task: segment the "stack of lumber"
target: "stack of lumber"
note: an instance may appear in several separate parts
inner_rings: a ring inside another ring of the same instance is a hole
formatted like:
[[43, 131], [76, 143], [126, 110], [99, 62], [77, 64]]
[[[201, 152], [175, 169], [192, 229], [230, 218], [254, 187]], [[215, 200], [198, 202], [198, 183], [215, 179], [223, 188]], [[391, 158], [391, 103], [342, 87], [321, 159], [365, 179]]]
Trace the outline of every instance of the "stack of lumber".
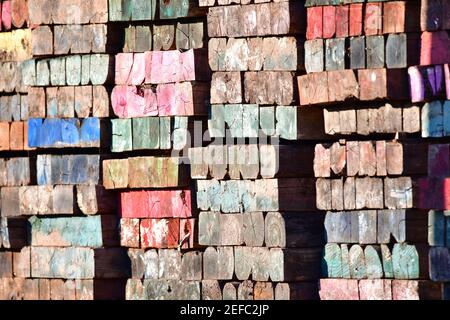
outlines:
[[60, 300], [124, 299], [133, 300], [379, 300], [450, 299], [450, 146], [446, 137], [450, 136], [450, 1], [441, 0], [0, 0], [0, 300], [21, 299]]
[[21, 72], [24, 60], [31, 58], [31, 31], [27, 29], [28, 21], [28, 12], [27, 1], [22, 0], [6, 1], [0, 1], [0, 108], [0, 151], [19, 151], [28, 150], [27, 137], [28, 101], [27, 94], [27, 89], [22, 82]]
[[[201, 6], [208, 6], [208, 62], [212, 71], [210, 116], [208, 120], [209, 136], [214, 139], [211, 144], [189, 148], [190, 177], [196, 180], [196, 207], [200, 211], [198, 221], [198, 244], [204, 248], [203, 256], [202, 299], [213, 300], [260, 300], [317, 299], [323, 238], [323, 214], [316, 211], [313, 173], [310, 166], [314, 149], [307, 145], [278, 145], [278, 140], [295, 140], [307, 130], [299, 126], [295, 92], [295, 73], [304, 68], [301, 49], [304, 37], [304, 9], [302, 1], [236, 1], [199, 1]], [[233, 138], [240, 138], [236, 144]], [[244, 138], [251, 138], [247, 144]]]
[[[323, 108], [324, 130], [335, 140], [315, 145], [316, 208], [327, 211], [325, 221], [326, 244], [323, 255], [320, 288], [320, 299], [385, 300], [422, 299], [441, 299], [443, 284], [435, 282], [434, 270], [448, 270], [445, 254], [437, 257], [427, 240], [427, 208], [418, 204], [421, 194], [429, 194], [429, 189], [420, 187], [420, 177], [427, 176], [427, 145], [417, 141], [408, 142], [408, 137], [417, 137], [421, 131], [423, 137], [441, 137], [445, 135], [444, 102], [433, 102], [423, 105], [428, 99], [445, 98], [445, 64], [449, 62], [448, 50], [449, 39], [443, 23], [448, 4], [444, 1], [307, 1], [307, 29], [305, 47], [305, 69], [308, 74], [298, 77], [300, 105], [309, 108]], [[430, 25], [436, 20], [435, 34], [424, 33], [424, 19]], [[430, 17], [436, 10], [440, 12], [441, 17]], [[440, 119], [431, 119], [435, 113]]]
[[[120, 35], [124, 40], [119, 53], [115, 55], [114, 87], [110, 96], [114, 117], [111, 121], [111, 151], [115, 158], [103, 160], [103, 184], [106, 189], [118, 190], [120, 226], [120, 246], [127, 249], [132, 273], [127, 281], [125, 298], [129, 300], [201, 300], [203, 252], [198, 249], [197, 232], [198, 218], [189, 178], [189, 168], [183, 163], [183, 159], [170, 151], [186, 149], [189, 145], [195, 120], [206, 122], [211, 73], [207, 63], [206, 8], [200, 8], [195, 1], [163, 1], [109, 0], [109, 19], [111, 24], [120, 26]], [[125, 22], [129, 25], [125, 28], [121, 22]]]

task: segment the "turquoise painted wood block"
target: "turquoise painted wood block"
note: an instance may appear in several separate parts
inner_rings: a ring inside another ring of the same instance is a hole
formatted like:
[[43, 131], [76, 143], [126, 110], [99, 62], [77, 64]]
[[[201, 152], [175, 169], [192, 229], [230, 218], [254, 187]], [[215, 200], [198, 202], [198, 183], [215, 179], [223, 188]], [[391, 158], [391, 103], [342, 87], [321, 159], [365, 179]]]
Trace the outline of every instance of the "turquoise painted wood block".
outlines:
[[281, 106], [276, 107], [276, 118], [277, 122], [276, 127], [277, 134], [283, 139], [290, 140], [297, 140], [297, 107]]
[[171, 149], [172, 138], [171, 135], [171, 118], [169, 117], [161, 117], [160, 119], [160, 123], [159, 127], [160, 131], [159, 133], [160, 141], [160, 149], [164, 150], [168, 150]]
[[128, 151], [132, 151], [132, 123], [131, 119], [111, 119], [112, 127], [112, 142], [111, 151], [115, 153]]
[[387, 245], [381, 245], [381, 252], [383, 268], [384, 272], [384, 276], [386, 279], [390, 279], [394, 278], [393, 266], [392, 261], [392, 255], [390, 250]]
[[146, 117], [142, 118], [136, 118], [132, 119], [133, 135], [132, 133], [133, 139], [133, 150], [137, 150], [150, 149], [152, 150], [159, 149], [160, 145], [160, 121], [158, 117]]
[[131, 0], [109, 0], [109, 20], [112, 21], [130, 21], [131, 19], [132, 10], [131, 4]]
[[338, 244], [326, 244], [324, 250], [321, 267], [322, 269], [322, 276], [328, 278], [343, 278], [342, 267], [342, 257], [341, 250]]
[[342, 270], [342, 278], [349, 279], [351, 278], [350, 273], [349, 256], [349, 252], [348, 245], [346, 244], [341, 244], [341, 250]]
[[33, 217], [29, 219], [31, 227], [31, 246], [47, 246], [67, 247], [71, 246], [99, 248], [103, 246], [102, 235], [102, 222], [100, 216], [92, 216], [88, 217], [51, 218], [41, 218]]
[[276, 133], [275, 118], [275, 107], [261, 107], [260, 110], [260, 120], [259, 118], [260, 123], [260, 127], [262, 131], [265, 135], [271, 136], [275, 134]]
[[257, 138], [259, 135], [258, 136], [259, 126], [259, 109], [258, 105], [243, 105], [242, 126], [242, 133], [243, 137], [253, 138]]
[[419, 279], [419, 256], [417, 250], [415, 246], [402, 243], [403, 244], [395, 244], [393, 250], [392, 254], [392, 258], [394, 277], [397, 279]]
[[131, 3], [131, 19], [134, 21], [150, 20], [154, 20], [156, 9], [156, 4], [157, 0], [132, 0]]
[[381, 259], [377, 251], [373, 246], [367, 246], [364, 250], [365, 255], [366, 267], [367, 277], [370, 279], [379, 279], [383, 278], [383, 269]]
[[443, 122], [444, 122], [442, 105], [440, 101], [434, 101], [425, 104], [422, 109], [421, 119], [422, 123], [422, 137], [426, 138], [431, 137], [443, 137]]
[[93, 279], [95, 275], [95, 267], [94, 250], [89, 248], [78, 248], [72, 247], [66, 248], [44, 247], [31, 247], [31, 278], [43, 278], [50, 279], [54, 278], [67, 279]]
[[182, 150], [187, 145], [188, 131], [187, 133], [188, 125], [188, 117], [174, 117], [174, 129], [172, 135], [173, 144], [173, 148], [176, 150]]
[[430, 246], [445, 246], [445, 235], [446, 221], [445, 217], [442, 211], [437, 211], [431, 210], [428, 214], [428, 242]]

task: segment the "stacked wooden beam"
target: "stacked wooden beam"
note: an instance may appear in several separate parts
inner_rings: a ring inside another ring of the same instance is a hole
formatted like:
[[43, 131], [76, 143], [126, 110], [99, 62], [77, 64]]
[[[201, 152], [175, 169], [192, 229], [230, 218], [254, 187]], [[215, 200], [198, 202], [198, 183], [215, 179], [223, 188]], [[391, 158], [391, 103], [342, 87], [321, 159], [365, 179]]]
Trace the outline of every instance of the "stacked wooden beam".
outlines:
[[[194, 1], [163, 1], [109, 0], [109, 18], [113, 25], [118, 25], [123, 39], [122, 52], [115, 56], [114, 88], [111, 93], [111, 105], [116, 118], [111, 120], [111, 152], [120, 158], [103, 160], [103, 185], [108, 189], [118, 189], [120, 205], [120, 245], [127, 249], [131, 267], [131, 274], [126, 287], [126, 300], [201, 299], [202, 261], [203, 253], [198, 250], [197, 231], [198, 222], [189, 179], [189, 169], [179, 156], [167, 156], [169, 151], [186, 149], [189, 145], [194, 128], [194, 120], [205, 121], [209, 99], [210, 70], [207, 64], [206, 17], [206, 8], [199, 8]], [[150, 152], [151, 156], [140, 157], [132, 156], [131, 152]], [[128, 27], [124, 28], [120, 22], [128, 22]]]
[[[426, 8], [430, 2], [435, 10], [439, 4], [443, 13], [447, 5], [440, 1], [307, 1], [307, 30], [305, 46], [305, 66], [307, 74], [298, 78], [300, 106], [323, 105], [325, 133], [330, 136], [351, 136], [353, 141], [340, 140], [316, 145], [314, 164], [317, 208], [328, 211], [325, 220], [327, 241], [322, 262], [322, 279], [320, 283], [320, 295], [322, 299], [381, 299], [385, 300], [412, 299], [440, 299], [443, 285], [430, 281], [433, 267], [428, 261], [430, 256], [436, 257], [426, 238], [426, 213], [418, 203], [421, 194], [428, 192], [418, 186], [416, 178], [427, 174], [427, 144], [398, 141], [399, 133], [403, 133], [402, 138], [422, 132], [422, 137], [445, 136], [443, 104], [437, 101], [423, 105], [424, 101], [445, 98], [445, 80], [444, 69], [448, 59], [448, 35], [444, 30], [435, 34], [421, 33], [420, 19], [434, 19], [427, 16]], [[444, 258], [436, 258], [434, 269], [445, 268]], [[444, 12], [435, 22], [441, 26]], [[366, 140], [379, 136], [382, 140]], [[363, 136], [365, 141], [357, 140], [357, 136]], [[387, 136], [395, 140], [384, 140]], [[433, 63], [440, 66], [426, 66]]]
[[[303, 128], [300, 123], [299, 109], [295, 106], [294, 73], [303, 68], [301, 48], [304, 34], [304, 10], [302, 2], [290, 1], [243, 2], [231, 5], [231, 2], [200, 1], [200, 6], [208, 6], [208, 61], [213, 72], [211, 83], [211, 106], [208, 124], [209, 136], [215, 140], [207, 146], [197, 146], [189, 148], [189, 161], [191, 169], [191, 178], [196, 180], [196, 205], [200, 212], [198, 220], [198, 243], [205, 248], [203, 256], [202, 298], [210, 300], [256, 300], [317, 299], [317, 284], [323, 240], [323, 215], [315, 211], [314, 182], [310, 165], [313, 151], [310, 146], [277, 145], [277, 138], [295, 140], [307, 131], [318, 132], [311, 127]], [[273, 138], [269, 143], [260, 143], [268, 137]], [[240, 138], [238, 144], [231, 143], [233, 138]], [[243, 138], [252, 138], [247, 145]], [[226, 143], [220, 142], [225, 137]]]

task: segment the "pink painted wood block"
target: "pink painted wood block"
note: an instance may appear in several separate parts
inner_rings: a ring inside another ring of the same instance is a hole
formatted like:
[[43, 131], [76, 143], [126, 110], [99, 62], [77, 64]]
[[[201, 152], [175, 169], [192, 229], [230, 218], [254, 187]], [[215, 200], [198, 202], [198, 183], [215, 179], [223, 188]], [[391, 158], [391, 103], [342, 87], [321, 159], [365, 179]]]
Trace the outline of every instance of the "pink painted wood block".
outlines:
[[420, 102], [431, 99], [436, 99], [445, 96], [445, 85], [446, 87], [444, 76], [445, 78], [444, 70], [442, 65], [436, 65], [434, 66], [418, 66], [410, 67], [408, 71], [410, 86], [411, 99], [413, 103]]
[[191, 249], [195, 247], [195, 235], [196, 231], [195, 224], [196, 220], [194, 219], [181, 219], [180, 222], [180, 241], [182, 245], [181, 246], [182, 249]]
[[0, 2], [0, 31], [2, 31], [2, 6]]
[[[175, 108], [174, 113], [181, 115], [194, 115], [194, 106], [192, 86], [191, 82], [183, 82], [175, 84]], [[162, 108], [160, 110], [161, 115], [166, 115]]]
[[435, 145], [429, 145], [428, 150], [428, 176], [433, 177], [450, 177], [450, 144], [437, 144]]
[[[156, 51], [152, 53], [151, 64], [151, 68], [150, 81], [146, 81], [147, 83], [154, 84], [161, 84], [172, 83], [182, 81], [181, 75], [180, 60], [180, 52], [176, 50], [169, 51]], [[146, 79], [148, 80], [148, 74]]]
[[118, 117], [123, 118], [141, 117], [150, 116], [158, 116], [158, 108], [156, 94], [149, 88], [140, 88], [133, 86], [120, 85], [115, 87], [112, 92], [111, 101], [114, 112]]
[[140, 248], [140, 219], [120, 219], [120, 238], [121, 246], [131, 248]]
[[151, 191], [141, 191], [121, 192], [121, 216], [124, 218], [187, 218], [192, 217], [191, 196], [191, 190], [153, 190]]
[[130, 75], [130, 79], [129, 84], [135, 85], [139, 85], [143, 84], [145, 79], [146, 61], [146, 53], [135, 53]]
[[445, 64], [444, 67], [444, 75], [445, 81], [446, 95], [446, 99], [449, 100], [450, 100], [450, 69], [449, 64]]
[[320, 289], [319, 293], [321, 300], [359, 300], [358, 280], [338, 279], [320, 279]]
[[419, 288], [418, 281], [412, 280], [393, 280], [392, 283], [392, 292], [393, 300], [419, 300]]
[[360, 280], [359, 285], [359, 290], [360, 300], [392, 300], [392, 289], [391, 280], [377, 279], [372, 280]]
[[382, 20], [383, 16], [382, 11], [382, 7], [383, 3], [373, 2], [375, 3], [367, 3], [365, 8], [364, 27], [364, 31], [366, 36], [373, 35], [382, 34]]
[[421, 38], [421, 47], [420, 64], [423, 65], [444, 64], [450, 62], [450, 39], [447, 31], [439, 31], [435, 32], [423, 32]]
[[180, 64], [181, 78], [180, 82], [185, 81], [193, 81], [197, 80], [195, 61], [194, 51], [193, 49], [180, 53]]
[[9, 0], [2, 2], [2, 8], [1, 12], [2, 16], [2, 23], [4, 27], [6, 30], [10, 30], [12, 26], [11, 13], [11, 1]]
[[172, 83], [170, 84], [162, 84], [158, 85], [156, 93], [157, 97], [157, 103], [160, 116], [167, 116], [176, 115], [176, 84]]
[[418, 180], [417, 201], [417, 208], [423, 209], [438, 210], [446, 210], [450, 209], [450, 178], [422, 178]]
[[133, 58], [133, 53], [120, 53], [116, 55], [115, 60], [115, 83], [119, 85], [121, 85], [130, 84], [131, 76], [131, 71], [133, 66], [134, 56]]
[[141, 248], [177, 248], [179, 241], [179, 230], [180, 224], [179, 219], [145, 219], [141, 221], [140, 230]]

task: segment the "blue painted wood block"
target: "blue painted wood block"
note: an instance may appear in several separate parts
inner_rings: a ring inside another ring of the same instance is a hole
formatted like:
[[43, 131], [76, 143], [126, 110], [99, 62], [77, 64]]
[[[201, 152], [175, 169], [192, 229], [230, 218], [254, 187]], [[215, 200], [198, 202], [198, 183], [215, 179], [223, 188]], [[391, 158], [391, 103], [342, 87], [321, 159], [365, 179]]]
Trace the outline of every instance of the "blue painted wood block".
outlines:
[[88, 119], [84, 119], [80, 129], [80, 141], [82, 145], [91, 146], [99, 146], [100, 144], [100, 120], [97, 118], [86, 118]]
[[31, 246], [47, 246], [68, 247], [72, 246], [79, 247], [86, 247], [99, 248], [103, 246], [102, 229], [102, 223], [101, 216], [92, 216], [88, 217], [53, 218], [41, 218], [33, 217], [29, 219], [31, 227]]
[[62, 119], [60, 120], [61, 126], [61, 140], [59, 141], [55, 141], [54, 144], [57, 145], [60, 143], [65, 146], [78, 146], [80, 142], [80, 124], [78, 119]]
[[29, 119], [28, 122], [28, 146], [32, 148], [34, 148], [38, 147], [39, 143], [39, 139], [38, 135], [41, 130], [42, 125], [43, 123], [42, 119]]
[[422, 122], [422, 137], [426, 138], [431, 137], [442, 137], [444, 129], [443, 127], [444, 123], [442, 105], [440, 101], [434, 101], [425, 104], [422, 109], [422, 116], [421, 114]]

